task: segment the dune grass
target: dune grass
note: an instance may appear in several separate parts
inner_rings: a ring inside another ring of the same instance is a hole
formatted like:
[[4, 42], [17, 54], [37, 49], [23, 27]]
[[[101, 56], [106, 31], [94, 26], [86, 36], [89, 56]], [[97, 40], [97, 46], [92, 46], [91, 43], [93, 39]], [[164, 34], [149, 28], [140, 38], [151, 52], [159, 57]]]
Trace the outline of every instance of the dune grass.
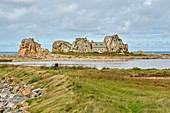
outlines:
[[142, 74], [146, 76], [170, 76], [170, 69], [161, 70], [153, 69], [149, 69], [145, 70], [137, 68], [129, 69], [105, 69], [99, 70], [94, 68], [72, 67], [60, 67], [58, 71], [54, 71], [53, 67], [32, 67], [20, 66], [4, 65], [0, 65], [0, 77], [3, 78], [7, 77], [16, 82], [21, 83], [24, 81], [32, 83], [35, 88], [48, 88], [48, 93], [45, 95], [37, 99], [29, 100], [31, 107], [30, 111], [33, 113], [54, 113], [58, 112], [91, 113], [91, 112], [98, 113], [157, 113], [170, 113], [170, 80], [153, 80], [141, 78], [133, 78], [129, 76]]

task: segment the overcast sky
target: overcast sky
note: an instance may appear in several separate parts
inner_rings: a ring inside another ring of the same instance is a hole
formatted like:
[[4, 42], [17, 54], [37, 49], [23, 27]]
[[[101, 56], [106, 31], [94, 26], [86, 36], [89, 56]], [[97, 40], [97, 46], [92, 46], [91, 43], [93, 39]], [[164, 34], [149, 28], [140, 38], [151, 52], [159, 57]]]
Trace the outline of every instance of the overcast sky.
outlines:
[[36, 41], [43, 45], [41, 46], [50, 50], [53, 42], [57, 40], [63, 40], [73, 42], [75, 38], [80, 37], [86, 37], [90, 40], [99, 41], [103, 41], [105, 36], [109, 36], [114, 34], [118, 34], [124, 43], [129, 43], [129, 51], [142, 50], [170, 50], [170, 5], [170, 0], [0, 0], [0, 51], [16, 51], [19, 49], [19, 45], [22, 39], [25, 38], [34, 37]]

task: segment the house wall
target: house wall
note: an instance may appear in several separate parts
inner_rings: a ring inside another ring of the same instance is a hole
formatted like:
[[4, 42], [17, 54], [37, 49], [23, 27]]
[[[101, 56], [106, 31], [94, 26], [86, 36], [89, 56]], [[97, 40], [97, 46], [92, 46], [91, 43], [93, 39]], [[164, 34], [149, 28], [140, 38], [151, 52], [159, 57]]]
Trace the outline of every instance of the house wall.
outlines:
[[97, 52], [106, 52], [108, 50], [105, 48], [92, 48], [93, 53], [94, 51]]

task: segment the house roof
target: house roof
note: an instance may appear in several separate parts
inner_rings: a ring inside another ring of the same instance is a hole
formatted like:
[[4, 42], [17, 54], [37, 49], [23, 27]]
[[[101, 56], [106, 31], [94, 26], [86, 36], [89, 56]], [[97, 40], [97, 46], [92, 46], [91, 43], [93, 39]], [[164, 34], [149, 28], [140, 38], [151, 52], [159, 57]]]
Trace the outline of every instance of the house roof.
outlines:
[[106, 48], [106, 46], [104, 42], [96, 42], [92, 43], [92, 45], [93, 49], [94, 47], [101, 48], [99, 47]]

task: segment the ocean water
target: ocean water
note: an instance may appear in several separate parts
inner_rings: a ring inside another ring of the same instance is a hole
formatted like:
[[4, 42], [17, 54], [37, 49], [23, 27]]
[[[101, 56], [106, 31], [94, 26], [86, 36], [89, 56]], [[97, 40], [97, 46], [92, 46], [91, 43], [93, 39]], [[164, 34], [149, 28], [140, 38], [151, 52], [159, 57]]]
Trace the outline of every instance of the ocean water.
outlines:
[[[150, 54], [154, 53], [157, 54], [170, 54], [170, 51], [142, 51], [145, 53], [149, 53]], [[131, 52], [138, 53], [138, 51], [137, 51], [133, 51]]]
[[0, 55], [16, 55], [18, 53], [16, 52], [0, 52]]
[[92, 67], [97, 67], [95, 68], [101, 69], [105, 67], [106, 68], [116, 68], [123, 69], [121, 68], [127, 69], [131, 68], [136, 67], [144, 69], [154, 68], [159, 69], [170, 69], [170, 59], [159, 59], [145, 60], [141, 59], [143, 60], [132, 60], [125, 62], [94, 62], [72, 61], [50, 61], [34, 62], [0, 62], [0, 64], [10, 64], [19, 65], [36, 66], [54, 66], [54, 65], [56, 62], [59, 63], [59, 67], [60, 65], [75, 66]]

